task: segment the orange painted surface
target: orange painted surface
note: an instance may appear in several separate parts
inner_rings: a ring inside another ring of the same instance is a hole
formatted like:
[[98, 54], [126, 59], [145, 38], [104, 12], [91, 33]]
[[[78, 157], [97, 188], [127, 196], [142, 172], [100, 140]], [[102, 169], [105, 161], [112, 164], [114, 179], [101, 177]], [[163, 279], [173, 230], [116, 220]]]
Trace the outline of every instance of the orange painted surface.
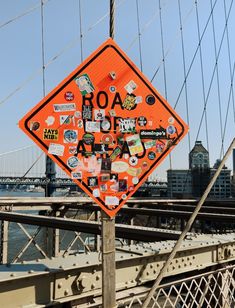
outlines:
[[114, 216], [151, 173], [187, 133], [188, 127], [134, 64], [112, 39], [108, 39], [51, 92], [20, 120], [19, 126], [26, 134], [72, 178], [74, 182], [93, 198], [110, 217]]

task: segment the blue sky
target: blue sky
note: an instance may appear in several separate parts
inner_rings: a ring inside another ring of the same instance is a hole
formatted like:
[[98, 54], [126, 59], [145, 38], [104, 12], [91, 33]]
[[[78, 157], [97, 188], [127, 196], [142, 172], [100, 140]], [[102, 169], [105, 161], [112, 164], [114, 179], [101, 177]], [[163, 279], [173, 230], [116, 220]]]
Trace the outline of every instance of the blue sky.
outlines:
[[[234, 66], [235, 44], [234, 38], [235, 8], [233, 4], [229, 15], [227, 33], [225, 30], [225, 14], [224, 3], [228, 14], [232, 0], [198, 0], [197, 4], [200, 30], [201, 35], [210, 16], [208, 25], [201, 42], [201, 59], [198, 45], [198, 32], [195, 0], [138, 0], [141, 50], [142, 60], [140, 56], [136, 0], [116, 0], [115, 29], [115, 40], [137, 66], [141, 69], [141, 59], [143, 72], [150, 81], [158, 68], [158, 71], [153, 81], [155, 87], [174, 107], [184, 82], [184, 64], [182, 54], [182, 43], [181, 34], [183, 34], [185, 68], [188, 73], [186, 92], [184, 87], [175, 110], [187, 122], [187, 105], [189, 111], [190, 139], [191, 149], [195, 141], [204, 105], [204, 97], [208, 97], [207, 102], [207, 118], [211, 166], [220, 155], [221, 145], [221, 119], [223, 131], [226, 117], [227, 107], [229, 102], [227, 124], [225, 132], [224, 144], [226, 149], [234, 136], [234, 124], [233, 101], [228, 99], [230, 94], [232, 99], [230, 71]], [[0, 0], [0, 38], [1, 42], [0, 61], [0, 105], [1, 119], [0, 142], [0, 154], [9, 151], [32, 144], [30, 140], [17, 126], [19, 119], [37, 103], [43, 98], [42, 74], [41, 15], [39, 0], [26, 0], [22, 1], [12, 0], [5, 1]], [[44, 3], [44, 32], [45, 64], [50, 63], [45, 70], [46, 93], [48, 93], [73, 70], [81, 63], [81, 52], [79, 6], [79, 0], [49, 0]], [[84, 59], [109, 37], [109, 0], [81, 0], [82, 44], [82, 53]], [[183, 141], [175, 148], [172, 154], [172, 168], [188, 168], [189, 138], [185, 137]], [[198, 139], [207, 147], [205, 120], [203, 122]], [[165, 170], [169, 168], [169, 158], [156, 171], [159, 177], [166, 177]], [[217, 70], [215, 70], [215, 51], [219, 51], [220, 43], [221, 47], [219, 55]], [[11, 22], [4, 24], [31, 9], [30, 13]], [[182, 32], [180, 31], [179, 12], [179, 3], [181, 12], [182, 24]], [[215, 49], [214, 44], [212, 16], [214, 21]], [[209, 15], [212, 7], [215, 3], [213, 15]], [[163, 56], [162, 51], [165, 55], [165, 68], [162, 60]], [[161, 12], [162, 32], [161, 36], [160, 12]], [[193, 57], [195, 59], [189, 72]], [[214, 72], [214, 80], [210, 81]], [[231, 168], [231, 159], [228, 164]], [[11, 94], [17, 89], [16, 94]], [[202, 62], [203, 76], [201, 69]]]

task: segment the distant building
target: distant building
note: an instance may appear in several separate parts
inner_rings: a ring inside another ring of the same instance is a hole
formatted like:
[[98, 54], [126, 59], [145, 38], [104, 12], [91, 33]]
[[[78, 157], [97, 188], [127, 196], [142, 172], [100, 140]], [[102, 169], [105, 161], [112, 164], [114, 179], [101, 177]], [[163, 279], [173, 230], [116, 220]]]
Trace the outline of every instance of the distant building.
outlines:
[[[219, 165], [220, 161], [218, 159], [213, 167], [214, 168], [210, 168], [209, 159], [209, 154], [207, 150], [203, 146], [201, 141], [196, 141], [195, 146], [189, 154], [189, 169], [171, 169], [167, 171], [168, 193], [168, 197], [178, 197], [182, 198], [195, 197], [199, 197], [203, 194], [211, 179], [215, 173]], [[214, 198], [227, 198], [231, 196], [231, 170], [224, 167], [217, 179], [210, 192], [209, 197]]]

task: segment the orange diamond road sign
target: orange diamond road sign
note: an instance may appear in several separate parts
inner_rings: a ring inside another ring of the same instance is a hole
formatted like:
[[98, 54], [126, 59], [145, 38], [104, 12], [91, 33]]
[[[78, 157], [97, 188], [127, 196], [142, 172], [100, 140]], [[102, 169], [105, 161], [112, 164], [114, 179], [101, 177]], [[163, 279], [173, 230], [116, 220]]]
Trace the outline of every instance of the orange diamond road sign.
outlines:
[[188, 131], [188, 127], [134, 64], [112, 39], [108, 39], [50, 93], [20, 120], [19, 124], [20, 128], [55, 162], [72, 178], [74, 182], [98, 203], [103, 210], [112, 218], [124, 204], [142, 184], [153, 170], [170, 152]]

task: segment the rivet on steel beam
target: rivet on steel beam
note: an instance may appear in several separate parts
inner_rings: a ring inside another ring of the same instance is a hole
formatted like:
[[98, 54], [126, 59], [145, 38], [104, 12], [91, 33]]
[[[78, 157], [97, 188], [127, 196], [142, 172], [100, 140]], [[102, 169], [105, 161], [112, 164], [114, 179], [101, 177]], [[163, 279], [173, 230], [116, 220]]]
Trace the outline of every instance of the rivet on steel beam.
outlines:
[[67, 296], [69, 294], [69, 290], [67, 289], [64, 291], [64, 295]]
[[59, 284], [58, 282], [58, 288], [62, 288], [62, 284], [63, 285], [61, 281]]

